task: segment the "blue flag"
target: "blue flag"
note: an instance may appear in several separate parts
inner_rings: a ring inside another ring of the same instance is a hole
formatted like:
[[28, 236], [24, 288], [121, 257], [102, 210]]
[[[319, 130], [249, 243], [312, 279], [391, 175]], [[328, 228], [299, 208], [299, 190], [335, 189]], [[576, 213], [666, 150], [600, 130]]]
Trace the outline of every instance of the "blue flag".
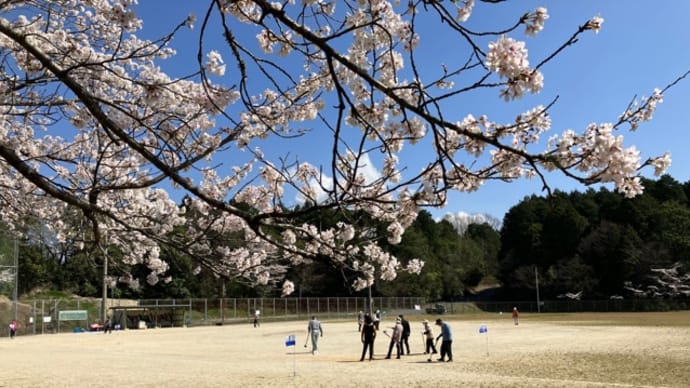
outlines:
[[286, 337], [285, 344], [286, 347], [295, 346], [296, 342], [295, 339], [295, 335], [290, 335]]
[[479, 333], [481, 334], [482, 333], [486, 333], [488, 332], [488, 328], [487, 325], [481, 325], [479, 329]]

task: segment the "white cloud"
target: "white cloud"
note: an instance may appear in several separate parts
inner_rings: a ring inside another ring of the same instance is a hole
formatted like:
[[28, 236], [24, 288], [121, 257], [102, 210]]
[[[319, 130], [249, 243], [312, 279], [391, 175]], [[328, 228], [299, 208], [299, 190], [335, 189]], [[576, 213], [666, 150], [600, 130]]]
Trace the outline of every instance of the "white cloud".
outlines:
[[485, 214], [470, 214], [463, 212], [456, 213], [450, 213], [445, 215], [442, 219], [447, 221], [453, 225], [459, 234], [464, 234], [470, 224], [481, 224], [485, 223], [490, 225], [494, 230], [499, 230], [501, 226], [501, 221], [493, 216]]
[[[365, 177], [365, 183], [370, 183], [380, 178], [382, 173], [375, 167], [368, 154], [362, 154], [359, 160], [357, 172]], [[328, 190], [332, 189], [334, 181], [332, 177], [325, 174], [321, 176], [321, 181], [320, 183], [313, 178], [310, 182], [310, 187], [315, 194], [317, 203], [325, 201], [327, 198], [326, 193], [322, 187], [326, 188]], [[303, 204], [305, 200], [304, 196], [300, 193], [297, 193], [295, 200], [298, 204]]]
[[365, 182], [370, 183], [381, 177], [381, 173], [374, 167], [373, 163], [367, 154], [363, 154], [359, 161], [358, 172], [365, 176]]

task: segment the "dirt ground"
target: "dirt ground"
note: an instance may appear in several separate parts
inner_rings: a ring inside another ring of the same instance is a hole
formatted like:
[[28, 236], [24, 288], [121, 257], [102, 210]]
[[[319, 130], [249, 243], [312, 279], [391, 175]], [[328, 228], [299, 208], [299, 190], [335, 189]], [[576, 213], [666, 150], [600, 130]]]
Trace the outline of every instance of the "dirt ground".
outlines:
[[[69, 333], [53, 335], [19, 336], [12, 340], [5, 337], [0, 342], [0, 387], [329, 387], [568, 387], [690, 387], [690, 324], [664, 325], [663, 316], [655, 323], [638, 326], [626, 326], [596, 321], [551, 321], [523, 315], [519, 326], [514, 326], [509, 317], [488, 316], [479, 318], [448, 317], [454, 333], [454, 363], [427, 362], [423, 347], [421, 316], [408, 316], [412, 327], [410, 342], [412, 354], [398, 359], [384, 360], [389, 340], [381, 331], [375, 345], [375, 361], [359, 362], [361, 347], [355, 321], [323, 321], [324, 337], [319, 340], [319, 354], [313, 355], [305, 346], [307, 321], [263, 323], [258, 329], [249, 324], [204, 327], [131, 330], [111, 333]], [[286, 347], [285, 341], [289, 334], [296, 334], [296, 347]], [[382, 324], [381, 330], [393, 324], [389, 316]], [[487, 334], [478, 332], [482, 323], [488, 327]]]

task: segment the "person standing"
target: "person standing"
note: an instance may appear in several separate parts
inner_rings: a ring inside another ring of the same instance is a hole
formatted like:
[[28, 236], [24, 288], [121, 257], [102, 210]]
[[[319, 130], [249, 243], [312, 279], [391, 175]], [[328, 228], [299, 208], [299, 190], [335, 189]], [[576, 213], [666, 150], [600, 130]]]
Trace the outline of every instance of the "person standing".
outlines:
[[381, 313], [380, 310], [376, 310], [374, 317], [374, 325], [375, 325], [377, 332], [379, 329], [380, 321], [381, 317]]
[[103, 329], [104, 334], [111, 334], [112, 332], [112, 323], [110, 318], [107, 318], [104, 324]]
[[517, 308], [518, 307], [514, 307], [512, 313], [512, 317], [515, 325], [517, 326], [519, 323], [519, 312]]
[[452, 331], [450, 325], [446, 322], [439, 318], [436, 321], [436, 325], [441, 327], [441, 332], [436, 339], [436, 341], [442, 338], [442, 342], [440, 352], [440, 357], [437, 361], [444, 362], [447, 355], [447, 362], [453, 362], [452, 349]]
[[260, 310], [255, 310], [253, 322], [253, 327], [255, 328], [260, 327]]
[[400, 314], [399, 316], [402, 327], [401, 344], [401, 349], [405, 355], [405, 349], [408, 356], [410, 354], [409, 339], [410, 333], [411, 335], [411, 330], [409, 322], [404, 318], [403, 314]]
[[393, 331], [390, 337], [391, 339], [386, 359], [390, 359], [393, 347], [395, 346], [397, 354], [397, 359], [400, 359], [401, 353], [402, 353], [401, 340], [403, 328], [401, 323], [401, 319], [396, 317], [396, 323], [394, 327], [393, 326]]
[[314, 316], [312, 316], [310, 321], [308, 325], [308, 335], [310, 334], [311, 338], [312, 348], [312, 354], [318, 354], [318, 341], [319, 337], [323, 337], [323, 332], [321, 324], [319, 320]]
[[363, 348], [361, 357], [360, 361], [364, 360], [367, 350], [369, 351], [369, 361], [373, 360], [374, 345], [374, 341], [376, 337], [377, 332], [375, 326], [371, 317], [369, 313], [364, 315], [364, 319], [363, 324], [361, 328], [361, 340], [363, 344]]
[[358, 332], [361, 332], [363, 323], [364, 323], [364, 315], [363, 311], [360, 310], [358, 314], [357, 320], [358, 322]]
[[423, 324], [424, 328], [423, 334], [426, 339], [426, 344], [425, 353], [430, 355], [429, 361], [431, 361], [431, 354], [436, 354], [437, 352], [434, 342], [434, 338], [433, 331], [432, 327], [428, 320], [424, 320]]
[[16, 320], [12, 320], [9, 325], [9, 330], [10, 338], [13, 339], [16, 335], [17, 328], [17, 324]]

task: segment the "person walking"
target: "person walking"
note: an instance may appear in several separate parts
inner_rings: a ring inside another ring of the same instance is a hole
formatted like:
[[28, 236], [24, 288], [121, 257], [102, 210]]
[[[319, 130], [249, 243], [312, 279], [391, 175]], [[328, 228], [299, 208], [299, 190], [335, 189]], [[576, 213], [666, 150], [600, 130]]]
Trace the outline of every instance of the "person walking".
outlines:
[[403, 314], [400, 314], [399, 316], [402, 327], [401, 345], [401, 349], [405, 355], [405, 349], [408, 356], [410, 354], [409, 339], [410, 333], [411, 335], [411, 330], [409, 322], [404, 318]]
[[111, 334], [112, 332], [112, 323], [110, 318], [107, 318], [104, 324], [103, 329], [104, 334]]
[[363, 344], [363, 348], [361, 357], [359, 361], [363, 361], [368, 349], [369, 353], [369, 361], [373, 360], [374, 346], [374, 341], [376, 337], [377, 332], [375, 326], [371, 317], [369, 313], [364, 315], [363, 324], [360, 331], [361, 333], [361, 341]]
[[321, 323], [315, 316], [312, 316], [310, 321], [308, 325], [308, 333], [311, 337], [312, 349], [312, 354], [314, 355], [318, 353], [318, 341], [319, 337], [323, 337], [323, 332], [322, 328]]
[[423, 320], [424, 329], [423, 334], [426, 339], [426, 346], [424, 354], [430, 354], [428, 361], [431, 361], [431, 355], [437, 353], [437, 351], [434, 343], [434, 339], [433, 330], [431, 325], [428, 320]]
[[11, 339], [14, 339], [16, 335], [17, 328], [17, 324], [16, 320], [12, 320], [9, 325], [9, 334]]
[[395, 346], [397, 355], [396, 359], [400, 359], [402, 351], [401, 340], [403, 329], [400, 317], [396, 318], [396, 323], [394, 327], [393, 326], [393, 331], [390, 337], [391, 338], [387, 355], [385, 359], [390, 359], [393, 347]]
[[255, 310], [253, 321], [253, 327], [255, 328], [260, 327], [260, 310]]
[[453, 362], [452, 347], [452, 331], [450, 325], [446, 322], [439, 318], [436, 321], [436, 325], [441, 327], [441, 332], [436, 339], [436, 341], [442, 338], [442, 342], [440, 352], [440, 357], [437, 361], [444, 362], [447, 355], [447, 362]]
[[519, 312], [517, 308], [518, 307], [514, 307], [512, 313], [512, 318], [514, 322], [514, 324], [516, 327], [519, 323]]

